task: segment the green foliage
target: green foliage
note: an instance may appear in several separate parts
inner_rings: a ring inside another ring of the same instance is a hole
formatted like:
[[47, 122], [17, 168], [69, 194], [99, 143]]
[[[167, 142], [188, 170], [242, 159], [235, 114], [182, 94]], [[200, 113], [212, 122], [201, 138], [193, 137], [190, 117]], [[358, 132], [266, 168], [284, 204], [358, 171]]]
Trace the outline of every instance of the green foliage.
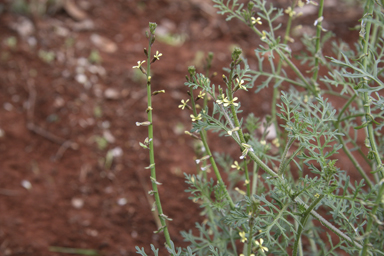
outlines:
[[[382, 132], [384, 125], [383, 71], [384, 51], [384, 20], [379, 1], [365, 1], [365, 15], [361, 18], [360, 37], [354, 48], [343, 42], [335, 40], [332, 33], [324, 31], [322, 26], [324, 1], [319, 1], [319, 16], [315, 24], [317, 37], [303, 36], [302, 41], [307, 51], [296, 58], [309, 70], [304, 70], [293, 62], [289, 45], [291, 20], [297, 17], [293, 7], [304, 4], [301, 0], [284, 10], [260, 0], [252, 0], [246, 5], [236, 0], [213, 0], [219, 13], [226, 15], [228, 20], [238, 18], [260, 37], [260, 44], [254, 53], [259, 65], [256, 70], [251, 69], [239, 48], [233, 50], [231, 63], [224, 70], [223, 85], [215, 85], [211, 83], [208, 64], [205, 74], [200, 74], [191, 66], [185, 85], [190, 89], [193, 123], [190, 135], [201, 138], [204, 149], [200, 158], [209, 161], [216, 177], [208, 179], [204, 172], [185, 176], [192, 201], [199, 204], [206, 219], [202, 224], [196, 222], [197, 235], [191, 231], [182, 233], [183, 238], [191, 244], [186, 250], [167, 246], [170, 255], [288, 255], [287, 248], [292, 248], [292, 255], [338, 255], [341, 250], [350, 255], [383, 255], [384, 241], [384, 206], [384, 167], [383, 163], [384, 143]], [[257, 93], [270, 85], [274, 87], [271, 115], [264, 124], [253, 114], [249, 114], [244, 120], [240, 117], [243, 107], [236, 91], [254, 88]], [[221, 153], [211, 153], [207, 139], [208, 130], [230, 138], [239, 148], [238, 155], [231, 156]], [[194, 90], [202, 91], [212, 98], [211, 104], [205, 104], [198, 112], [193, 95]], [[281, 18], [285, 13], [288, 17], [285, 37], [280, 39]], [[277, 129], [276, 138], [271, 141], [267, 139], [267, 129], [272, 123]], [[330, 56], [323, 56], [322, 49], [331, 46], [334, 54]], [[352, 182], [350, 176], [356, 169], [362, 176]], [[350, 164], [337, 160], [341, 154], [350, 160]], [[318, 73], [320, 68], [327, 71], [327, 75], [322, 77]], [[223, 179], [218, 165], [227, 175], [227, 180]], [[336, 108], [333, 103], [337, 101], [342, 103], [342, 108]], [[336, 234], [340, 240], [332, 239], [330, 233]], [[309, 241], [310, 246], [303, 246], [301, 241]], [[255, 132], [263, 127], [261, 136]], [[262, 23], [267, 30], [258, 29]], [[365, 136], [364, 146], [361, 142], [361, 136]], [[325, 232], [328, 239], [319, 234]], [[238, 163], [231, 158], [240, 158]], [[366, 133], [358, 133], [363, 128]], [[327, 95], [333, 95], [332, 101]]]

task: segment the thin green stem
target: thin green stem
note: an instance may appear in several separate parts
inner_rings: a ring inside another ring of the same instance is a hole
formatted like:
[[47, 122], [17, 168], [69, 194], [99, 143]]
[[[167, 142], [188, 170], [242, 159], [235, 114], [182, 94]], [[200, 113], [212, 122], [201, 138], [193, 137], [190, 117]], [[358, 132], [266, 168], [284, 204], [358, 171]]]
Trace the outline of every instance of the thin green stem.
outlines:
[[[342, 137], [343, 136], [338, 135], [337, 137], [339, 141], [342, 145], [343, 146], [343, 150], [350, 160], [354, 165], [357, 170], [367, 183], [370, 188], [372, 189], [373, 185], [372, 181], [369, 178], [358, 162], [348, 148], [345, 142]], [[350, 105], [356, 99], [357, 95], [358, 94], [354, 94], [344, 105], [340, 111], [336, 121], [334, 123], [335, 128], [340, 131], [340, 128], [341, 118], [343, 114]]]
[[256, 194], [257, 190], [258, 173], [258, 166], [256, 162], [253, 162], [253, 172], [252, 189], [252, 195]]
[[321, 51], [320, 45], [322, 28], [322, 21], [324, 4], [324, 0], [320, 0], [319, 7], [317, 24], [316, 39], [315, 58], [314, 73], [312, 77], [312, 80], [314, 84], [317, 84], [317, 81], [319, 69], [319, 63]]
[[253, 231], [253, 227], [254, 225], [253, 220], [253, 216], [251, 216], [251, 220], [249, 222], [249, 230], [248, 237], [247, 252], [247, 256], [250, 256], [251, 255], [252, 245], [253, 239], [252, 241]]
[[[208, 77], [209, 77], [209, 72], [211, 67], [211, 63], [213, 58], [213, 53], [209, 53], [207, 58], [206, 59], [207, 63], [205, 69], [205, 76]], [[205, 94], [203, 100], [203, 109], [205, 109], [207, 105], [208, 101], [208, 97], [207, 94]], [[203, 175], [204, 178], [207, 182], [207, 172], [205, 171], [204, 170]], [[208, 141], [207, 133], [206, 129], [201, 131], [205, 134], [205, 137]], [[205, 159], [204, 161], [204, 165], [205, 167], [207, 162]], [[205, 120], [205, 118], [202, 119]], [[211, 209], [210, 210], [211, 212]]]
[[340, 119], [339, 121], [340, 123], [350, 119], [355, 119], [353, 118], [362, 117], [366, 115], [363, 113], [360, 114], [350, 115], [349, 115], [344, 118]]
[[[302, 243], [301, 236], [300, 239], [298, 243], [298, 250], [299, 256], [303, 256], [303, 252]], [[294, 222], [296, 230], [298, 230], [300, 224], [296, 219], [295, 222]]]
[[244, 167], [246, 182], [245, 181], [247, 192], [247, 196], [250, 197], [251, 195], [251, 191], [250, 182], [248, 168], [247, 160], [245, 160], [244, 163]]
[[345, 95], [341, 95], [339, 92], [337, 92], [330, 90], [322, 90], [322, 94], [327, 94], [337, 96], [344, 99], [348, 100], [350, 97]]
[[164, 233], [165, 238], [167, 246], [171, 247], [171, 240], [170, 236], [166, 222], [166, 217], [163, 212], [157, 185], [158, 185], [156, 178], [155, 162], [155, 158], [153, 140], [153, 124], [152, 111], [153, 111], [151, 98], [152, 100], [151, 79], [150, 73], [151, 63], [151, 48], [154, 41], [154, 31], [149, 33], [149, 43], [147, 51], [147, 69], [146, 73], [147, 79], [147, 102], [148, 106], [147, 111], [147, 115], [149, 123], [148, 130], [149, 146], [148, 144], [149, 150], [150, 165], [149, 167], [151, 171], [151, 178], [153, 193], [155, 200], [156, 207], [157, 209], [162, 227], [160, 227]]
[[378, 195], [375, 202], [375, 206], [372, 209], [370, 218], [369, 218], [366, 230], [367, 238], [365, 239], [364, 240], [363, 250], [361, 255], [364, 256], [366, 256], [368, 252], [369, 242], [369, 238], [372, 227], [373, 221], [374, 218], [371, 216], [375, 216], [380, 203], [381, 203], [382, 198], [384, 193], [384, 182], [382, 182], [379, 190]]
[[[215, 174], [218, 181], [224, 188], [225, 184], [222, 178], [215, 161], [213, 156], [210, 150], [209, 146], [207, 142], [206, 134], [201, 130], [200, 133], [201, 139], [203, 143], [207, 155], [210, 156], [209, 159], [210, 162]], [[193, 95], [193, 88], [190, 88], [190, 91], [192, 108], [194, 115], [197, 116], [197, 113], [195, 101]], [[225, 189], [225, 195], [230, 205], [230, 206], [232, 210], [235, 206], [232, 199], [229, 194], [227, 189]]]
[[[276, 132], [276, 139], [277, 137], [279, 143], [282, 145], [281, 131], [278, 124], [277, 117], [277, 109], [276, 111], [277, 105], [277, 100], [279, 96], [280, 92], [279, 87], [281, 86], [275, 86], [273, 90], [272, 102], [271, 111], [272, 121], [274, 125]], [[288, 15], [289, 17], [287, 23], [283, 44], [287, 44], [288, 40], [290, 36], [290, 31], [292, 23], [293, 15]], [[279, 76], [281, 71], [282, 65], [282, 61], [280, 57], [276, 71], [276, 76]], [[297, 1], [292, 1], [291, 8], [292, 9], [294, 9], [296, 2]], [[297, 84], [301, 85], [302, 84], [296, 82], [297, 81], [292, 81], [295, 83], [290, 83], [293, 84]], [[277, 82], [277, 78], [275, 81]], [[281, 151], [280, 147], [279, 150]]]
[[315, 233], [316, 228], [312, 220], [310, 224], [311, 226], [310, 228], [309, 226], [308, 234], [309, 238], [310, 246], [312, 250], [312, 255], [319, 255], [318, 252], [317, 246], [315, 240], [316, 239], [315, 236], [318, 237], [318, 235], [319, 234]]
[[293, 159], [293, 158], [305, 147], [301, 146], [300, 147], [296, 149], [296, 150], [289, 158], [289, 159], [285, 161], [283, 166], [282, 167], [282, 172], [283, 174], [286, 167], [287, 166], [288, 166]]
[[[372, 122], [371, 121], [366, 128], [368, 140], [369, 140], [371, 150], [374, 154], [374, 158], [376, 162], [377, 168], [381, 168], [381, 179], [384, 175], [383, 165], [381, 161], [380, 155], [378, 151], [375, 139]], [[365, 70], [368, 66], [368, 53], [371, 25], [370, 19], [366, 19], [365, 36], [364, 41], [363, 39], [364, 52], [367, 56], [363, 60], [363, 66]], [[366, 256], [368, 253], [368, 247], [370, 235], [374, 219], [371, 215], [368, 221], [367, 227], [365, 231], [366, 237], [364, 240], [362, 256]], [[382, 183], [378, 192], [376, 200], [376, 206], [372, 210], [372, 215], [375, 216], [378, 206], [382, 199], [384, 192], [384, 183]], [[369, 96], [368, 92], [364, 92], [363, 95], [364, 109], [367, 116], [371, 115], [371, 110], [369, 102]], [[373, 13], [374, 3], [373, 1], [369, 1], [367, 4], [365, 13], [369, 15]], [[369, 87], [365, 81], [365, 87]]]
[[341, 136], [339, 134], [337, 137], [339, 141], [342, 145], [343, 146], [343, 150], [355, 167], [356, 169], [364, 179], [369, 187], [372, 189], [373, 188], [373, 184], [369, 177], [368, 177], [366, 173], [352, 154], [348, 148], [345, 142]]
[[[278, 54], [287, 64], [295, 73], [301, 81], [305, 84], [305, 88], [306, 88], [315, 92], [314, 88], [311, 87], [307, 80], [301, 72], [291, 60], [287, 57], [285, 53], [283, 53], [281, 49], [277, 48], [274, 49]], [[255, 33], [261, 37], [263, 37], [263, 33], [255, 27], [253, 25], [251, 28]]]
[[[333, 225], [316, 212], [317, 211], [311, 210], [311, 215], [321, 222], [324, 225], [334, 233], [341, 238], [345, 240], [350, 243], [354, 244], [357, 248], [361, 249], [363, 248], [358, 241], [354, 240], [353, 240], [348, 236], [346, 235]], [[301, 199], [296, 197], [294, 200], [296, 203], [300, 204], [306, 209], [308, 209], [310, 207], [304, 203]]]
[[[370, 43], [372, 48], [374, 49], [377, 42], [378, 34], [379, 30], [379, 26], [378, 24], [374, 24], [370, 38]], [[377, 17], [376, 15], [376, 20], [379, 24], [380, 22], [378, 15]]]
[[[273, 78], [275, 78], [275, 80], [283, 80], [283, 81], [288, 83], [289, 84], [295, 85], [304, 88], [306, 88], [306, 85], [302, 84], [302, 83], [286, 77], [279, 75], [276, 71], [276, 74], [267, 73], [262, 71], [254, 70], [249, 71], [250, 74], [265, 76]], [[337, 95], [339, 95], [338, 93]]]
[[303, 83], [305, 84], [306, 88], [314, 93], [316, 92], [315, 88], [314, 88], [309, 84], [307, 80], [301, 72], [291, 60], [287, 57], [285, 53], [283, 53], [280, 49], [276, 49], [276, 51], [279, 55], [280, 57], [284, 59], [284, 60], [287, 64], [294, 72]]
[[[230, 70], [229, 80], [227, 84], [228, 90], [228, 97], [231, 102], [233, 101], [233, 93], [232, 86], [233, 80], [232, 82], [235, 64], [237, 60], [233, 60], [233, 62], [231, 64], [231, 72]], [[234, 104], [231, 104], [230, 107], [232, 114], [233, 119], [235, 124], [235, 127], [240, 127], [240, 123], [239, 122]], [[249, 177], [248, 168], [246, 162], [247, 161], [243, 161], [245, 162], [245, 168], [244, 168], [246, 180], [247, 182], [247, 195], [250, 196], [250, 190]], [[243, 133], [241, 128], [240, 128], [237, 133], [240, 139], [241, 143], [245, 143], [245, 141]]]
[[296, 235], [295, 243], [294, 244], [293, 251], [292, 255], [295, 256], [297, 255], [299, 244], [301, 240], [301, 235], [305, 225], [311, 212], [322, 199], [324, 196], [325, 195], [320, 195], [308, 208], [301, 219]]
[[363, 157], [367, 164], [372, 168], [372, 164], [373, 164], [371, 160], [367, 158], [366, 154], [362, 151], [361, 147], [357, 143], [350, 135], [351, 134], [345, 134], [345, 137], [346, 135], [349, 142], [350, 140], [350, 144], [351, 142], [354, 148], [355, 150], [356, 148], [361, 157]]
[[[236, 236], [231, 234], [230, 235], [231, 245], [235, 254], [236, 256], [237, 254], [237, 248], [234, 237]], [[234, 232], [232, 228], [230, 228], [230, 233]]]
[[355, 99], [357, 96], [355, 93], [353, 96], [349, 98], [349, 99], [344, 105], [340, 111], [340, 112], [337, 118], [337, 122], [336, 122], [335, 126], [338, 127], [340, 122], [341, 122], [341, 118], [343, 114], [349, 106]]
[[[232, 84], [233, 71], [234, 67], [232, 67], [231, 70], [230, 74], [230, 78], [227, 85], [229, 93], [227, 96], [230, 101], [233, 101], [233, 97]], [[230, 107], [235, 127], [240, 127], [240, 123], [239, 122], [234, 104], [230, 104]], [[245, 141], [243, 133], [241, 129], [239, 129], [237, 133], [238, 133], [241, 143], [245, 143]]]
[[280, 176], [283, 175], [284, 171], [283, 167], [285, 167], [285, 162], [287, 155], [288, 152], [290, 148], [294, 142], [295, 138], [294, 137], [290, 137], [287, 143], [283, 153], [282, 156], [280, 164], [278, 171], [278, 175]]

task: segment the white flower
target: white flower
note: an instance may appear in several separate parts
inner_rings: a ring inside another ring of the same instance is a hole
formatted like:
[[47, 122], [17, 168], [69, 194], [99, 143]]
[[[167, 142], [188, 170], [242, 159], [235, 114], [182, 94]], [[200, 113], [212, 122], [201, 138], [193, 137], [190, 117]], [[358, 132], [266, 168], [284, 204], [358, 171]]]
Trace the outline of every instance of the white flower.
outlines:
[[262, 24], [261, 19], [260, 17], [257, 18], [251, 17], [251, 24], [253, 25], [257, 24], [256, 23], [261, 25]]
[[163, 56], [162, 55], [162, 53], [159, 53], [157, 50], [156, 53], [154, 56], [155, 59], [159, 60], [159, 57]]
[[188, 98], [186, 101], [182, 100], [181, 101], [182, 104], [177, 107], [180, 108], [184, 110], [184, 109], [187, 105], [187, 103], [189, 100]]
[[140, 69], [143, 63], [147, 62], [145, 60], [143, 61], [139, 62], [141, 61], [136, 62], [139, 64], [137, 66], [133, 66], [132, 68], [136, 68]]
[[241, 238], [241, 242], [243, 243], [247, 242], [247, 238], [244, 236], [246, 235], [244, 231], [240, 232], [239, 233], [239, 234]]
[[196, 116], [195, 117], [192, 113], [190, 116], [193, 122], [196, 121], [203, 119], [202, 118], [201, 114], [199, 114]]
[[267, 247], [263, 246], [262, 245], [264, 241], [261, 237], [259, 241], [256, 240], [255, 243], [258, 248], [263, 252], [267, 252], [269, 251]]

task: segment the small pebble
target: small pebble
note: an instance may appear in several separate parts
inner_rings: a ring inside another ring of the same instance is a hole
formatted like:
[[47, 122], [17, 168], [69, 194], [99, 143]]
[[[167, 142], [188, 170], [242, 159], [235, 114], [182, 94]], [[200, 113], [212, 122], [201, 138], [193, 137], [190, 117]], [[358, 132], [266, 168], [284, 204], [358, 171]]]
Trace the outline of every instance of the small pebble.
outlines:
[[111, 88], [109, 88], [105, 90], [104, 95], [106, 99], [115, 100], [120, 98], [120, 94], [118, 90]]
[[32, 184], [27, 180], [22, 180], [21, 185], [23, 187], [28, 190], [30, 190], [32, 188]]
[[3, 104], [4, 109], [8, 111], [12, 111], [13, 109], [13, 105], [10, 103], [7, 102]]
[[118, 205], [122, 206], [127, 204], [127, 199], [125, 198], [119, 198], [117, 202]]
[[83, 199], [79, 198], [72, 198], [71, 202], [73, 207], [77, 209], [79, 209], [83, 207], [84, 206], [84, 202]]
[[112, 154], [114, 157], [118, 157], [122, 156], [123, 152], [123, 151], [120, 147], [116, 147], [112, 149]]
[[81, 84], [85, 84], [87, 82], [87, 78], [86, 75], [82, 74], [77, 74], [75, 78], [77, 82]]

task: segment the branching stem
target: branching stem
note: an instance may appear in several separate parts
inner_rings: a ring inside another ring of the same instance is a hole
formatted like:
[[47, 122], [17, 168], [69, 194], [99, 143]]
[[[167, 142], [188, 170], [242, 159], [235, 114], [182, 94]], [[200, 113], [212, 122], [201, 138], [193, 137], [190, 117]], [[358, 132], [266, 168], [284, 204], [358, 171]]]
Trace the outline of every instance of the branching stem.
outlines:
[[297, 231], [296, 238], [293, 249], [293, 251], [292, 255], [295, 256], [297, 255], [298, 250], [298, 246], [301, 240], [301, 235], [305, 225], [311, 212], [322, 199], [324, 196], [325, 195], [320, 195], [308, 208], [301, 219], [299, 226]]

